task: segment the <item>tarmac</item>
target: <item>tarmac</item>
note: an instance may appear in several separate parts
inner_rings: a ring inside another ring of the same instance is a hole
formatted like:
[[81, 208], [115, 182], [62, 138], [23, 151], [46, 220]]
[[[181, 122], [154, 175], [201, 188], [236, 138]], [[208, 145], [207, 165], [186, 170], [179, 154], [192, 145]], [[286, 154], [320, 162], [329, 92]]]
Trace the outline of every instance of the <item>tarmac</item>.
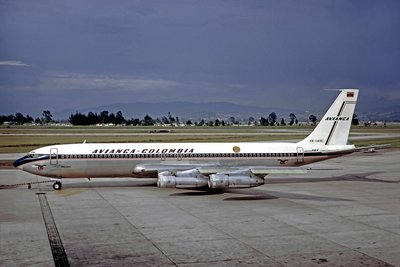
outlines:
[[[51, 266], [57, 265], [86, 266], [308, 266], [400, 266], [400, 150], [386, 149], [370, 153], [358, 153], [311, 165], [315, 169], [301, 175], [267, 175], [267, 184], [260, 187], [241, 190], [230, 190], [221, 194], [175, 189], [160, 189], [154, 186], [155, 179], [95, 179], [91, 181], [81, 179], [63, 180], [63, 190], [53, 191], [51, 183], [35, 183], [30, 190], [27, 185], [11, 186], [31, 182], [44, 182], [48, 180], [11, 168], [0, 168], [0, 266]], [[12, 154], [2, 158], [12, 158]]]

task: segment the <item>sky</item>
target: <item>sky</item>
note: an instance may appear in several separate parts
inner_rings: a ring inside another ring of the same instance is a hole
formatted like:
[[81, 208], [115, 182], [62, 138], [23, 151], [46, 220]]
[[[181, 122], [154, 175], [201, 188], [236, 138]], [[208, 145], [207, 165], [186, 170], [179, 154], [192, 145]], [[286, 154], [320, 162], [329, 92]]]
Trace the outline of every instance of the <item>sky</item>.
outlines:
[[360, 99], [368, 107], [378, 103], [390, 105], [400, 102], [400, 1], [339, 0], [335, 1], [307, 0], [302, 1], [232, 0], [135, 1], [131, 0], [104, 1], [0, 0], [0, 115], [21, 112], [37, 116], [46, 108], [53, 111], [69, 109], [76, 110], [116, 103], [185, 101], [198, 102], [213, 102], [222, 101], [262, 107], [326, 108], [336, 95], [322, 90], [329, 88], [361, 88]]

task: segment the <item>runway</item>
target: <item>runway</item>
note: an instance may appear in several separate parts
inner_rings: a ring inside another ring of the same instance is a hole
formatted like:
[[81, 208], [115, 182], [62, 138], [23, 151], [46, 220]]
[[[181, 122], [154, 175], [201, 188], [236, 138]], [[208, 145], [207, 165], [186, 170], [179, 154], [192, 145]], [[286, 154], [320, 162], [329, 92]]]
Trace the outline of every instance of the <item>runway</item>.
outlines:
[[[212, 194], [204, 192], [173, 189], [160, 189], [153, 186], [155, 181], [151, 179], [97, 179], [90, 181], [81, 179], [63, 180], [63, 191], [53, 191], [51, 183], [32, 184], [32, 190], [25, 186], [0, 188], [0, 266], [54, 266], [49, 230], [44, 223], [44, 213], [51, 221], [50, 211], [67, 259], [71, 266], [119, 266], [123, 265], [154, 266], [369, 266], [400, 266], [400, 150], [386, 149], [371, 153], [358, 153], [311, 165], [316, 170], [300, 175], [267, 175], [267, 184], [257, 188], [242, 190], [230, 190], [223, 194]], [[15, 169], [0, 169], [0, 186], [47, 180]], [[49, 210], [43, 211], [44, 199], [36, 193], [44, 193]], [[12, 154], [1, 158], [10, 158]]]

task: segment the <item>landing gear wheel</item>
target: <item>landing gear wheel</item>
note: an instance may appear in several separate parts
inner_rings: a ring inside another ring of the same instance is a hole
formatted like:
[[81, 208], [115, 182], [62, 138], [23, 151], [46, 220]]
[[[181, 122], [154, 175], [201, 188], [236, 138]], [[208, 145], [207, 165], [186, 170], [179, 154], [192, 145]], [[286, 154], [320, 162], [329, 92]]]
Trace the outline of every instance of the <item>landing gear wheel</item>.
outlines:
[[53, 189], [55, 190], [59, 190], [63, 187], [62, 186], [61, 182], [55, 182], [53, 185]]

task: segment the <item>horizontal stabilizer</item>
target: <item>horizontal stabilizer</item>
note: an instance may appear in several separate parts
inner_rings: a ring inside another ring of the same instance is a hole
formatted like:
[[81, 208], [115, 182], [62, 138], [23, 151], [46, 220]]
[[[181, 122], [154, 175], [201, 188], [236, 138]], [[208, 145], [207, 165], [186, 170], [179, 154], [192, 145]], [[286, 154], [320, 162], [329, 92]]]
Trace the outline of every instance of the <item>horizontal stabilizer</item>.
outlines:
[[371, 145], [359, 147], [355, 148], [354, 151], [369, 152], [373, 152], [378, 149], [383, 149], [388, 148], [392, 145], [390, 144], [383, 144], [379, 145]]

